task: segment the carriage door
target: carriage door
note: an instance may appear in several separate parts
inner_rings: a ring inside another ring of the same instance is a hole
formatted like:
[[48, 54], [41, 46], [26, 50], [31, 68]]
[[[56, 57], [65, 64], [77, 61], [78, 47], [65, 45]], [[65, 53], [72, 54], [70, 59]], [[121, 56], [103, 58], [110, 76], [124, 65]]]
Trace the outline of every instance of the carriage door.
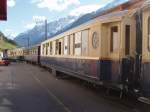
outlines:
[[126, 25], [124, 26], [125, 30], [125, 34], [124, 32], [125, 36], [125, 47], [124, 45], [125, 48], [124, 53], [125, 51], [125, 56], [122, 61], [122, 79], [123, 83], [127, 84], [132, 79], [134, 68], [133, 70], [134, 66], [134, 59], [131, 57], [130, 52], [131, 49], [130, 44], [131, 40], [130, 42], [131, 37], [130, 39], [131, 35], [131, 26], [130, 25]]
[[40, 60], [41, 52], [41, 46], [38, 46], [38, 64], [40, 64]]
[[142, 72], [141, 70], [142, 74], [142, 76], [141, 74], [143, 82], [142, 86], [144, 91], [150, 92], [150, 7], [146, 7], [143, 9], [142, 16], [142, 22], [141, 22], [143, 27], [141, 28], [143, 29], [142, 32], [142, 38], [143, 42], [141, 43], [143, 43], [142, 48]]

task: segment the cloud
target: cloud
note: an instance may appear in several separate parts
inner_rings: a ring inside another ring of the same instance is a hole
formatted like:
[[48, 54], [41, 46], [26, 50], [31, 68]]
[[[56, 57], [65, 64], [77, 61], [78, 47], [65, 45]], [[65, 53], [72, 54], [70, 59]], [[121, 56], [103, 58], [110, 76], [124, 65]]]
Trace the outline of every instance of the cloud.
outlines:
[[89, 13], [95, 11], [104, 6], [105, 5], [101, 5], [94, 4], [90, 5], [86, 5], [80, 6], [78, 8], [74, 9], [71, 11], [70, 10], [70, 15], [75, 16], [80, 16], [78, 15]]
[[14, 7], [16, 4], [16, 0], [7, 0], [7, 3], [8, 7]]
[[43, 1], [41, 0], [31, 0], [30, 4], [31, 3], [35, 3]]
[[59, 11], [60, 12], [66, 9], [70, 6], [75, 5], [79, 5], [80, 3], [80, 1], [78, 0], [32, 0], [31, 3], [36, 3], [37, 7], [40, 8], [47, 8], [51, 11]]
[[33, 28], [37, 25], [40, 25], [44, 24], [44, 20], [47, 18], [44, 16], [33, 16], [32, 19], [32, 21], [28, 22], [22, 21], [23, 25], [24, 23], [24, 28], [28, 29], [32, 29]]

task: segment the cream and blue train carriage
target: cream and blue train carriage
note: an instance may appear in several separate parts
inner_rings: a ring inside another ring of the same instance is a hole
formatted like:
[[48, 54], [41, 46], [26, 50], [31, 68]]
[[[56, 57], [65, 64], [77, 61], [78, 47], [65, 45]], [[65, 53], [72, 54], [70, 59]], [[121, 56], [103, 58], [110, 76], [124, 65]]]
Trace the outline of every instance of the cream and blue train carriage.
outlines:
[[142, 57], [140, 61], [141, 61], [141, 66], [142, 66], [140, 77], [141, 75], [142, 82], [141, 82], [143, 90], [144, 90], [144, 93], [148, 93], [149, 98], [150, 96], [150, 1], [147, 1], [143, 6], [142, 10], [141, 11], [141, 27], [142, 25], [141, 30], [142, 28], [141, 37], [143, 37], [139, 40], [142, 40], [138, 42], [140, 43], [136, 46], [142, 45], [140, 47], [141, 52], [140, 53], [141, 57]]
[[76, 77], [82, 78], [82, 79], [94, 82], [98, 84], [110, 84], [120, 88], [123, 86], [117, 86], [122, 84], [129, 76], [123, 76], [122, 73], [127, 73], [132, 71], [128, 70], [132, 68], [132, 63], [128, 62], [129, 56], [135, 58], [135, 39], [136, 31], [135, 33], [136, 22], [133, 15], [134, 15], [135, 10], [129, 11], [125, 10], [125, 11], [114, 12], [94, 19], [84, 24], [69, 30], [63, 33], [45, 41], [41, 43], [41, 64], [47, 67], [50, 67], [57, 71], [65, 72]]
[[6, 52], [8, 52], [8, 56], [10, 60], [23, 60], [24, 56], [24, 52], [25, 48], [14, 48], [16, 49], [11, 49]]
[[25, 61], [36, 64], [40, 64], [40, 45], [36, 45], [28, 48], [27, 47], [25, 51], [27, 52], [25, 53], [24, 56]]

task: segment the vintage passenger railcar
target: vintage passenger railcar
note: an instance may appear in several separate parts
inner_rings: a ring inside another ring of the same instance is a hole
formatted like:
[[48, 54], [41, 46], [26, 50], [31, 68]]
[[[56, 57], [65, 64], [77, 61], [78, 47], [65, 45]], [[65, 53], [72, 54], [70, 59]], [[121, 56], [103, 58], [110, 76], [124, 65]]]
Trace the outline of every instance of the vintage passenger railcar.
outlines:
[[26, 49], [26, 53], [24, 55], [24, 60], [28, 62], [36, 64], [40, 64], [40, 45], [35, 45], [37, 46], [33, 46]]
[[[57, 71], [63, 72], [76, 77], [98, 84], [105, 85], [109, 87], [113, 87], [118, 88], [123, 91], [123, 90], [137, 94], [140, 93], [145, 93], [140, 95], [146, 96], [150, 97], [150, 77], [149, 73], [150, 65], [150, 1], [148, 0], [141, 6], [137, 8], [132, 8], [129, 10], [114, 11], [114, 12], [104, 14], [86, 23], [74, 28], [67, 31], [43, 42], [41, 44], [37, 49], [39, 58], [34, 60], [36, 58], [30, 58], [29, 60], [38, 61], [41, 65], [52, 69], [54, 73]], [[145, 101], [144, 97], [140, 97], [139, 101]], [[36, 54], [37, 57], [37, 51]]]
[[134, 93], [141, 92], [150, 94], [150, 77], [149, 72], [150, 66], [149, 62], [150, 58], [149, 48], [150, 44], [149, 45], [150, 31], [150, 1], [146, 1], [142, 7], [130, 10], [119, 11], [107, 14], [94, 19], [82, 25], [65, 32], [41, 43], [41, 64], [45, 66], [50, 67], [56, 70], [67, 73], [74, 76], [99, 84], [116, 87], [122, 90], [130, 91]]
[[6, 52], [8, 52], [8, 56], [10, 60], [23, 60], [24, 58], [25, 51], [24, 53], [25, 49], [26, 48], [14, 48], [16, 49], [11, 49]]
[[[122, 89], [123, 83], [128, 77], [123, 75], [129, 74], [132, 67], [130, 63], [123, 64], [124, 60], [130, 56], [134, 58], [135, 57], [134, 53], [135, 49], [135, 28], [136, 22], [133, 16], [134, 10], [130, 11], [125, 10], [125, 11], [114, 12], [97, 18], [90, 21], [82, 25], [65, 32], [41, 43], [41, 64], [48, 67], [51, 67], [57, 71], [58, 70], [67, 73], [72, 74], [73, 76], [97, 83], [117, 87]], [[130, 65], [129, 69], [125, 68]]]

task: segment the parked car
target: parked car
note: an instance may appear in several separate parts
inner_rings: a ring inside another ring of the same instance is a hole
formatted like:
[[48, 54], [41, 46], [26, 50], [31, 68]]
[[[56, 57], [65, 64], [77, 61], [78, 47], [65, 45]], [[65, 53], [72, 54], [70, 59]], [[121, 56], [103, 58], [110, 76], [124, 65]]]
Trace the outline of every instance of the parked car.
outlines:
[[10, 63], [11, 62], [7, 59], [9, 58], [0, 58], [0, 65], [4, 65], [8, 66]]

